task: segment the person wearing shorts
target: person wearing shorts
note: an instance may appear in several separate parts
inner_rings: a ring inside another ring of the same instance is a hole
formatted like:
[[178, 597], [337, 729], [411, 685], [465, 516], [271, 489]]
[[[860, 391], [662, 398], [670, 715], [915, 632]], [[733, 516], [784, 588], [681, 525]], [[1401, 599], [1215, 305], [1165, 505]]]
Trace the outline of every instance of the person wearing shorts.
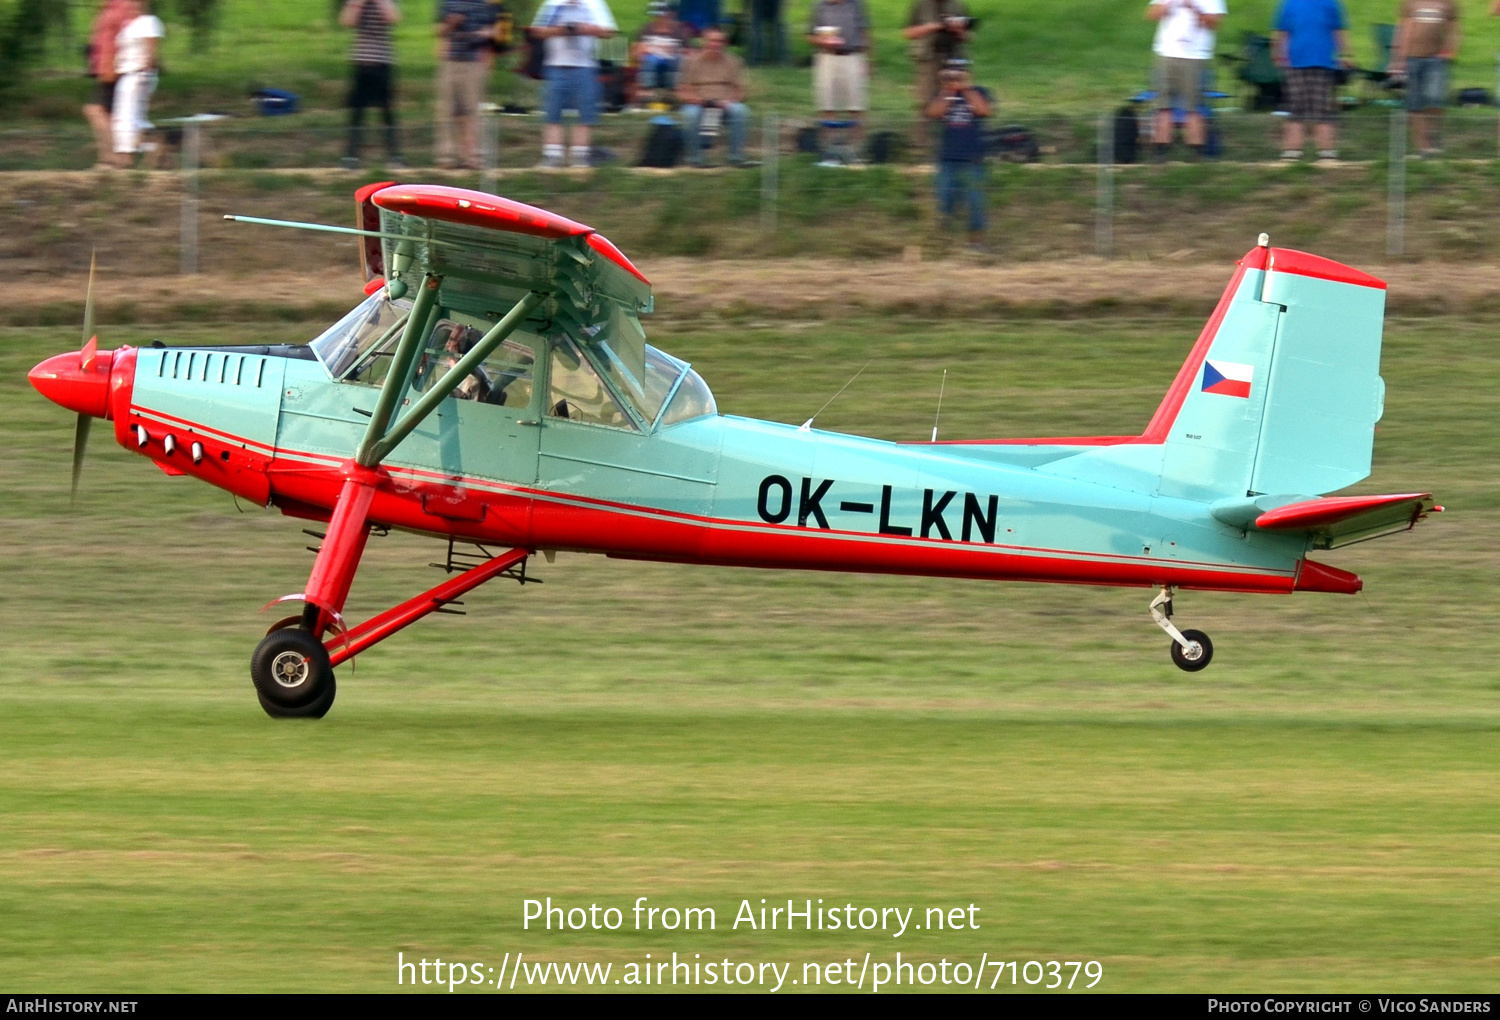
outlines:
[[815, 48], [813, 71], [814, 99], [824, 122], [843, 120], [852, 122], [849, 143], [856, 148], [862, 136], [862, 117], [868, 106], [867, 97], [868, 66], [866, 56], [868, 45], [869, 20], [862, 0], [819, 0], [812, 9], [808, 38]]
[[1153, 138], [1157, 159], [1164, 159], [1172, 141], [1176, 110], [1185, 112], [1184, 140], [1200, 156], [1206, 140], [1206, 126], [1203, 111], [1203, 84], [1213, 56], [1216, 30], [1226, 12], [1225, 0], [1150, 0], [1145, 17], [1158, 23], [1154, 41], [1156, 105]]
[[1441, 125], [1442, 111], [1447, 102], [1448, 70], [1459, 44], [1459, 12], [1456, 0], [1405, 0], [1393, 45], [1392, 74], [1406, 74], [1406, 105], [1410, 115], [1414, 147], [1421, 156], [1434, 156], [1440, 151], [1436, 143], [1436, 134]]
[[541, 168], [557, 168], [564, 165], [563, 116], [566, 110], [575, 110], [579, 119], [572, 127], [571, 145], [567, 153], [572, 166], [587, 166], [591, 164], [590, 127], [597, 122], [600, 88], [598, 77], [597, 40], [615, 35], [618, 26], [604, 0], [545, 0], [532, 23], [533, 33], [544, 45], [543, 69], [545, 85], [543, 142]]
[[491, 47], [496, 11], [486, 0], [443, 0], [438, 9], [438, 73], [435, 92], [436, 158], [438, 166], [446, 168], [479, 169], [479, 159], [478, 107], [483, 100], [493, 54]]
[[153, 127], [147, 117], [151, 97], [156, 88], [159, 63], [159, 44], [164, 35], [164, 25], [150, 10], [149, 0], [128, 0], [129, 17], [116, 37], [114, 69], [117, 77], [111, 117], [115, 161], [117, 166], [129, 166], [142, 146], [142, 134]]
[[1302, 158], [1305, 141], [1305, 124], [1313, 122], [1319, 159], [1337, 160], [1337, 105], [1334, 94], [1336, 72], [1339, 67], [1348, 63], [1347, 20], [1340, 0], [1282, 0], [1273, 22], [1273, 59], [1283, 71], [1285, 99], [1289, 116], [1283, 130], [1283, 159], [1293, 160]]
[[106, 0], [93, 23], [88, 50], [89, 74], [96, 82], [93, 96], [83, 108], [83, 112], [94, 134], [97, 150], [96, 169], [106, 169], [120, 165], [114, 154], [112, 125], [111, 121], [118, 76], [115, 71], [116, 38], [133, 12], [129, 0]]

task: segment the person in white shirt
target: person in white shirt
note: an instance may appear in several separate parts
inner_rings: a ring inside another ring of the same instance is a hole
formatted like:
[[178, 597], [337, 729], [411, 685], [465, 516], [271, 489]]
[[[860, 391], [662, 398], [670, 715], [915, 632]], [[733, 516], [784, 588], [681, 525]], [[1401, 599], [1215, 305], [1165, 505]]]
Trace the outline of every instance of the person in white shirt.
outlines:
[[533, 37], [544, 41], [543, 68], [545, 83], [543, 146], [543, 168], [553, 168], [563, 166], [563, 113], [569, 109], [577, 111], [579, 121], [573, 125], [569, 158], [573, 166], [590, 166], [590, 128], [596, 121], [601, 88], [598, 79], [597, 39], [612, 37], [617, 31], [617, 25], [605, 0], [544, 0], [534, 18], [531, 29]]
[[149, 0], [129, 0], [129, 11], [123, 27], [116, 39], [115, 70], [118, 76], [112, 112], [112, 130], [116, 165], [127, 166], [140, 148], [141, 133], [151, 127], [146, 117], [151, 95], [155, 91], [159, 61], [159, 42], [164, 36], [164, 28], [160, 19], [150, 13]]
[[1155, 59], [1156, 110], [1153, 134], [1157, 159], [1164, 159], [1173, 137], [1174, 110], [1184, 110], [1186, 114], [1184, 136], [1188, 145], [1201, 154], [1206, 138], [1206, 126], [1202, 112], [1204, 78], [1213, 56], [1216, 29], [1227, 12], [1224, 0], [1151, 0], [1145, 17], [1158, 23], [1153, 48]]

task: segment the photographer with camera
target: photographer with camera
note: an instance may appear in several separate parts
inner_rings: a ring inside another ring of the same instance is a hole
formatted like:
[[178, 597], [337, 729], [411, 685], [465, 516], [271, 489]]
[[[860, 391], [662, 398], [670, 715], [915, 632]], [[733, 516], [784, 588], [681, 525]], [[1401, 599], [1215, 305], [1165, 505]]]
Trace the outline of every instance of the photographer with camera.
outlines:
[[914, 90], [918, 115], [912, 139], [920, 149], [929, 142], [928, 124], [923, 118], [927, 106], [939, 91], [939, 73], [948, 60], [966, 58], [966, 44], [974, 22], [962, 0], [914, 0], [903, 36], [910, 42], [910, 53], [914, 63]]
[[573, 125], [569, 161], [574, 166], [590, 166], [590, 127], [597, 122], [601, 88], [598, 78], [597, 40], [616, 35], [617, 25], [605, 0], [544, 0], [532, 23], [533, 36], [543, 41], [543, 73], [545, 84], [543, 151], [542, 168], [558, 168], [564, 165], [562, 117], [565, 110], [576, 110], [579, 121]]
[[1201, 156], [1206, 140], [1206, 122], [1203, 114], [1205, 77], [1211, 66], [1217, 28], [1226, 13], [1225, 0], [1151, 0], [1145, 17], [1158, 23], [1154, 39], [1156, 106], [1153, 134], [1154, 156], [1158, 161], [1165, 160], [1173, 139], [1175, 111], [1185, 111], [1184, 139], [1195, 153]]
[[945, 231], [952, 229], [960, 194], [966, 195], [968, 207], [969, 249], [976, 252], [984, 252], [985, 208], [984, 142], [981, 122], [992, 114], [990, 92], [972, 83], [969, 60], [950, 58], [939, 73], [939, 93], [925, 106], [926, 117], [941, 124], [937, 163], [936, 196]]

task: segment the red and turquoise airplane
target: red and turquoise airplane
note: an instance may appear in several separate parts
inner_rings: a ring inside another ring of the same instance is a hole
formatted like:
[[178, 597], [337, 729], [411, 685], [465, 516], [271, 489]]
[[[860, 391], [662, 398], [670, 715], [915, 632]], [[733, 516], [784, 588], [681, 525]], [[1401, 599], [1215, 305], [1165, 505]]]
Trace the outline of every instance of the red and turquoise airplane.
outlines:
[[[379, 183], [356, 192], [357, 228], [286, 224], [359, 235], [367, 298], [308, 345], [98, 350], [95, 340], [37, 365], [29, 377], [41, 394], [78, 414], [74, 485], [92, 418], [112, 420], [116, 440], [173, 475], [191, 475], [245, 499], [327, 525], [305, 590], [276, 601], [301, 603], [301, 612], [276, 624], [252, 654], [251, 675], [262, 707], [274, 717], [322, 717], [335, 697], [334, 667], [497, 575], [524, 580], [528, 556], [563, 549], [666, 562], [1160, 588], [1149, 609], [1182, 670], [1202, 670], [1214, 654], [1207, 635], [1171, 623], [1173, 589], [1270, 593], [1359, 591], [1358, 576], [1308, 558], [1308, 553], [1408, 529], [1436, 507], [1428, 493], [1326, 497], [1367, 477], [1385, 389], [1379, 370], [1385, 283], [1327, 259], [1262, 243], [1247, 253], [1144, 433], [1136, 435], [895, 443], [721, 414], [706, 383], [689, 365], [647, 344], [639, 317], [653, 308], [648, 278], [593, 228], [498, 196], [447, 187]], [[369, 534], [392, 527], [449, 540], [448, 570], [458, 570], [452, 543], [473, 543], [480, 561], [438, 586], [354, 626], [341, 615]]]

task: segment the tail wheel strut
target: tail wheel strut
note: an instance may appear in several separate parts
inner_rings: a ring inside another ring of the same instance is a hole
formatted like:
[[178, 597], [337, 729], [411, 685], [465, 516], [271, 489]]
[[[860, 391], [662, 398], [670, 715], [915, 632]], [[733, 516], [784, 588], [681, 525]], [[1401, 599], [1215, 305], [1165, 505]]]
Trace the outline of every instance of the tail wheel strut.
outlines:
[[1161, 591], [1150, 605], [1150, 611], [1155, 623], [1172, 638], [1170, 652], [1173, 663], [1184, 671], [1195, 672], [1206, 668], [1212, 660], [1213, 652], [1212, 642], [1204, 632], [1195, 629], [1179, 630], [1171, 621], [1173, 610], [1173, 595], [1171, 586], [1163, 585]]

